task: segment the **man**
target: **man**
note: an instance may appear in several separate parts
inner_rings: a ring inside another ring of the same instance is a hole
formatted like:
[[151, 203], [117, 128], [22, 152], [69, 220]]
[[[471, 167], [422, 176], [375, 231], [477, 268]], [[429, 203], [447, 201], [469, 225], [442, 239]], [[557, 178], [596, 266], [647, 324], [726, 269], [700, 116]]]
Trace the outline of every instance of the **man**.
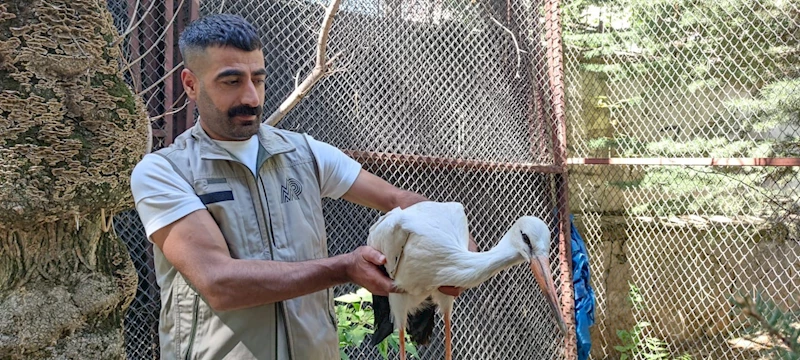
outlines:
[[[339, 356], [331, 287], [351, 281], [376, 294], [386, 295], [393, 290], [393, 282], [378, 269], [386, 258], [373, 248], [361, 246], [355, 252], [328, 258], [321, 198], [340, 198], [384, 212], [426, 200], [423, 196], [397, 188], [361, 169], [359, 164], [335, 148], [303, 134], [280, 130], [261, 124], [267, 76], [261, 42], [254, 28], [238, 15], [213, 15], [193, 22], [182, 33], [179, 44], [185, 67], [180, 76], [188, 97], [197, 103], [199, 123], [178, 137], [171, 146], [144, 157], [132, 172], [131, 185], [137, 208], [150, 240], [155, 244], [154, 256], [162, 304], [159, 326], [162, 358], [338, 360]], [[455, 296], [460, 289], [442, 288]]]

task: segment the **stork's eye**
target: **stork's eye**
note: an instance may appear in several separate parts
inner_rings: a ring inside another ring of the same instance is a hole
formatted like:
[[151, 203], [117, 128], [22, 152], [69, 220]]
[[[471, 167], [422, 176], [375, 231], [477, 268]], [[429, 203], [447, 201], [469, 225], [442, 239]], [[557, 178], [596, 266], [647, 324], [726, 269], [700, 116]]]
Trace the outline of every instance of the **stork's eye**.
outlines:
[[532, 247], [532, 245], [529, 237], [528, 236], [528, 235], [521, 231], [521, 235], [523, 239], [523, 240], [528, 246], [531, 251], [533, 250]]

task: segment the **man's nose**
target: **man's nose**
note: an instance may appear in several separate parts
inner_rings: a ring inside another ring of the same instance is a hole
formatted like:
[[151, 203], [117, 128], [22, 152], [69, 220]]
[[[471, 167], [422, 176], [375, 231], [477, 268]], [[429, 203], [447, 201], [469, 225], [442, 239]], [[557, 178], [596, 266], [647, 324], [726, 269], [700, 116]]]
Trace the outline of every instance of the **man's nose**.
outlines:
[[248, 82], [244, 89], [241, 101], [242, 101], [242, 104], [247, 105], [251, 107], [256, 107], [260, 105], [260, 100], [258, 88], [252, 82]]

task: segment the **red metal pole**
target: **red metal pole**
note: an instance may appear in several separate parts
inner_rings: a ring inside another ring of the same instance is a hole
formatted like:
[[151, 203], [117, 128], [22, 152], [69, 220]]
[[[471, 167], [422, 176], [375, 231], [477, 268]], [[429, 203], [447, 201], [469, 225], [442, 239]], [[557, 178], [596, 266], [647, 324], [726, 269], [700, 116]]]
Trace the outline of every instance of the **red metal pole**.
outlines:
[[412, 166], [427, 166], [451, 169], [465, 169], [489, 171], [506, 171], [525, 172], [548, 173], [561, 173], [565, 170], [560, 166], [525, 163], [493, 162], [489, 161], [456, 159], [431, 156], [392, 153], [372, 152], [353, 150], [344, 150], [345, 153], [361, 163], [388, 163]]
[[[562, 43], [560, 13], [560, 0], [549, 0], [544, 4], [547, 47], [547, 65], [551, 102], [552, 126], [553, 130], [552, 134], [555, 164], [562, 167], [566, 166], [567, 157], [566, 144], [566, 127]], [[566, 171], [556, 176], [556, 192], [558, 207], [558, 216], [559, 256], [561, 287], [562, 314], [565, 320], [567, 331], [564, 337], [564, 359], [577, 359], [576, 327], [574, 321], [574, 299], [572, 281], [572, 262], [568, 191], [568, 179]]]
[[[189, 102], [185, 110], [185, 129], [191, 128], [194, 124], [194, 114], [195, 106], [194, 102], [187, 99]], [[189, 4], [189, 14], [190, 22], [195, 20], [199, 18], [200, 0], [192, 0]]]
[[648, 165], [671, 166], [800, 166], [800, 158], [568, 158], [567, 164], [572, 165], [576, 164], [587, 165]]
[[[165, 146], [171, 144], [174, 138], [174, 124], [175, 118], [172, 113], [174, 106], [174, 99], [175, 97], [172, 77], [164, 79], [164, 97], [163, 108], [166, 114], [164, 119], [165, 129]], [[173, 69], [174, 59], [174, 28], [170, 23], [169, 28], [164, 28], [165, 34], [165, 47], [164, 64], [163, 68], [165, 74], [169, 73]], [[163, 18], [164, 23], [170, 22], [173, 17], [174, 9], [174, 0], [165, 0], [165, 10]]]

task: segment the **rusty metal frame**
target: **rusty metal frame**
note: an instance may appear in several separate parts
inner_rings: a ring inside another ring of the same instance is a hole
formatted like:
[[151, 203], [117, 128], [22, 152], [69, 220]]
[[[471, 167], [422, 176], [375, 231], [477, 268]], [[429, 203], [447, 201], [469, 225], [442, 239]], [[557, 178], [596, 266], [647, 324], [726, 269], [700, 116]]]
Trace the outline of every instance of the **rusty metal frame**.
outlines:
[[777, 166], [800, 166], [800, 158], [569, 158], [566, 165], [648, 165], [671, 166]]
[[555, 174], [564, 172], [564, 166], [528, 163], [497, 162], [476, 160], [469, 160], [430, 156], [395, 153], [375, 152], [352, 150], [343, 150], [347, 155], [362, 163], [376, 164], [390, 163], [411, 166], [424, 166], [451, 169], [464, 169], [488, 171], [500, 171], [533, 172]]

